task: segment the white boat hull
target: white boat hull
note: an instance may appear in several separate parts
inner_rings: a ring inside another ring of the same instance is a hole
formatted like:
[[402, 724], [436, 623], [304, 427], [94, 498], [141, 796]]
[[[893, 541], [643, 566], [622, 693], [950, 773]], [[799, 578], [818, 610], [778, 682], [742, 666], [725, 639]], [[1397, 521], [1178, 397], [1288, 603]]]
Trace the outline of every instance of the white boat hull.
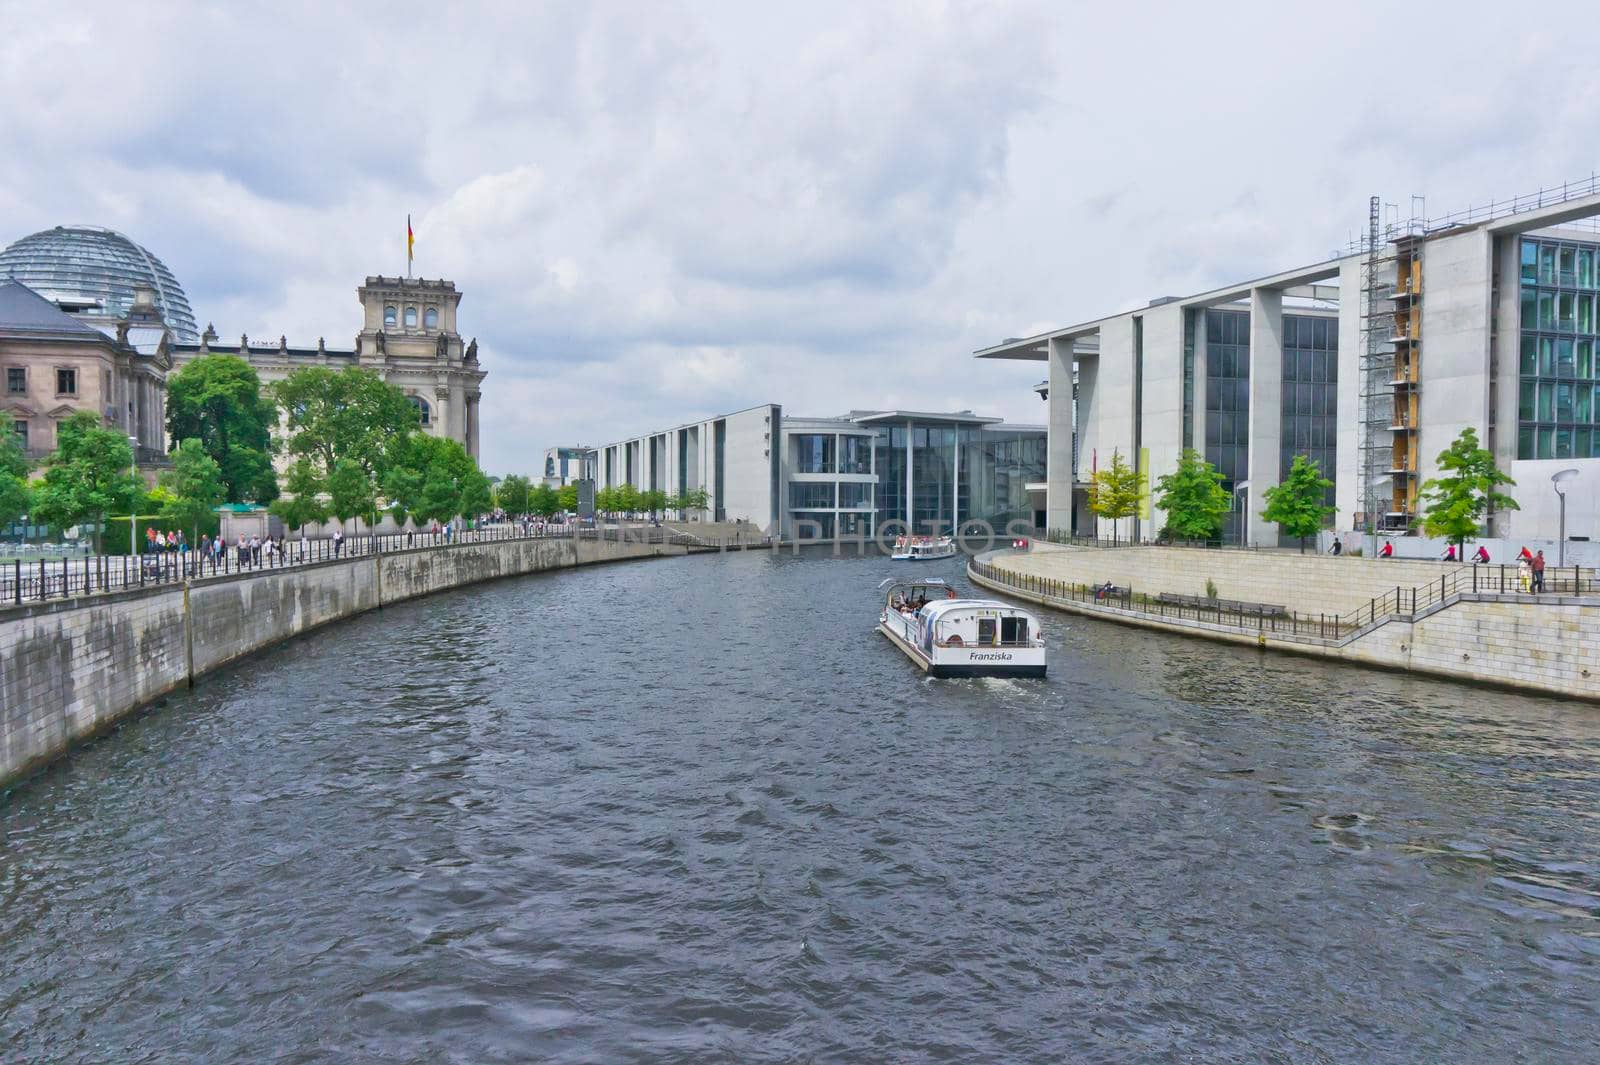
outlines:
[[921, 669], [935, 677], [1042, 677], [1046, 675], [1045, 648], [1041, 646], [965, 647], [934, 646], [927, 652], [915, 642], [914, 634], [907, 631], [894, 618], [886, 617], [880, 622], [879, 631], [884, 635]]

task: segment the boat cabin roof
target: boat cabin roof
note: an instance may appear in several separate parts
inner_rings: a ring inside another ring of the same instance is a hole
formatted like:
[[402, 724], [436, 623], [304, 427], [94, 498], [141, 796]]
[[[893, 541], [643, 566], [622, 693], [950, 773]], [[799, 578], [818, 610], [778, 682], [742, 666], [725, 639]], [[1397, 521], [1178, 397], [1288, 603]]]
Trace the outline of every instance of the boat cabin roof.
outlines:
[[939, 620], [947, 615], [957, 614], [968, 611], [992, 612], [997, 616], [1033, 618], [1032, 614], [1025, 610], [999, 601], [983, 599], [948, 599], [933, 601], [922, 608], [921, 614], [931, 622]]

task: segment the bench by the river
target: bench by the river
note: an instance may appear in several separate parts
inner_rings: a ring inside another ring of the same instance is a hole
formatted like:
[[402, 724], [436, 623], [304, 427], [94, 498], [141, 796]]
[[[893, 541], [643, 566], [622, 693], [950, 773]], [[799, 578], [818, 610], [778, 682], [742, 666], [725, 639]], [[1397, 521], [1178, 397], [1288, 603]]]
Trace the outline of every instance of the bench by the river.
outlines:
[[1157, 596], [1158, 601], [1169, 605], [1188, 607], [1261, 617], [1286, 617], [1290, 614], [1285, 606], [1279, 605], [1210, 598], [1203, 596], [1164, 592]]

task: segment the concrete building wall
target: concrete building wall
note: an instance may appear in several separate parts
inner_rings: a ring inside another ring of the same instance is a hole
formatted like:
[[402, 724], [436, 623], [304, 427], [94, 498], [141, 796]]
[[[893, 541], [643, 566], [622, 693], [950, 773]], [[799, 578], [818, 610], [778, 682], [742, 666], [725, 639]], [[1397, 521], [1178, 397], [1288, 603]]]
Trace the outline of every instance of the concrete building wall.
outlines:
[[1339, 274], [1340, 301], [1338, 319], [1339, 341], [1337, 399], [1338, 412], [1335, 499], [1337, 528], [1353, 528], [1356, 514], [1366, 509], [1360, 497], [1361, 485], [1360, 465], [1362, 446], [1361, 372], [1364, 345], [1361, 314], [1362, 263], [1353, 257], [1341, 263]]
[[130, 712], [198, 676], [259, 649], [378, 606], [486, 580], [592, 563], [686, 553], [681, 547], [601, 541], [519, 540], [425, 549], [198, 582], [187, 588], [170, 586], [13, 608], [0, 613], [0, 786], [62, 754], [72, 744], [100, 732]]
[[1460, 234], [1433, 238], [1423, 245], [1419, 427], [1419, 484], [1437, 472], [1436, 458], [1465, 427], [1474, 429], [1481, 444], [1487, 439], [1489, 403], [1489, 324], [1491, 309], [1490, 289], [1493, 265], [1491, 236], [1483, 230], [1470, 230]]
[[[1048, 440], [1046, 504], [1046, 528], [1054, 530], [1069, 530], [1073, 524], [1073, 490], [1075, 475], [1073, 463], [1074, 389], [1074, 342], [1070, 339], [1050, 341], [1048, 360], [1048, 423], [1051, 427]], [[1092, 379], [1093, 361], [1085, 360]], [[1079, 388], [1081, 406], [1082, 384]]]
[[781, 431], [779, 408], [769, 405], [727, 415], [724, 462], [725, 480], [725, 520], [743, 519], [764, 528], [775, 521], [776, 513], [772, 481], [772, 449], [775, 440], [774, 431]]
[[1140, 429], [1139, 446], [1148, 450], [1150, 467], [1147, 471], [1152, 498], [1150, 521], [1140, 523], [1144, 540], [1154, 540], [1165, 524], [1164, 514], [1155, 505], [1157, 479], [1176, 467], [1182, 449], [1184, 312], [1180, 305], [1170, 304], [1150, 308], [1142, 313], [1142, 356]]

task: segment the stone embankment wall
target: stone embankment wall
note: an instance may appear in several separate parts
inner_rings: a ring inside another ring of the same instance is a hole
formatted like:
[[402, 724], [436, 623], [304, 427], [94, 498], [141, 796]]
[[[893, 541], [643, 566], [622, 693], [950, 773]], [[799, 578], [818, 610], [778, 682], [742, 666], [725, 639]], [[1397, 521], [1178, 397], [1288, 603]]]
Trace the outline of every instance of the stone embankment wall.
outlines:
[[[1550, 597], [1536, 602], [1516, 595], [1466, 594], [1412, 620], [1397, 616], [1345, 642], [1252, 631], [1195, 619], [1181, 620], [1102, 604], [1053, 600], [994, 584], [995, 591], [1068, 611], [1163, 631], [1386, 668], [1600, 701], [1600, 600]], [[999, 568], [1047, 575], [1055, 579], [1095, 583], [1074, 573], [1108, 571], [1105, 577], [1152, 595], [1164, 591], [1203, 594], [1204, 575], [1194, 589], [1192, 573], [1210, 572], [1221, 596], [1280, 604], [1315, 613], [1316, 607], [1294, 605], [1305, 592], [1296, 586], [1305, 580], [1322, 581], [1329, 567], [1351, 574], [1343, 609], [1351, 609], [1397, 583], [1361, 586], [1362, 575], [1398, 573], [1409, 567], [1404, 563], [1337, 559], [1309, 560], [1282, 554], [1258, 554], [1251, 573], [1238, 572], [1239, 584], [1231, 589], [1215, 574], [1236, 572], [1210, 559], [1216, 552], [1181, 548], [1063, 550], [1048, 571], [1035, 568], [1044, 554], [1012, 555], [1001, 551], [983, 560]], [[1136, 558], [1155, 553], [1204, 555], [1186, 567], [1171, 558], [1138, 568]], [[1119, 581], [1114, 566], [1128, 566], [1135, 577]], [[1090, 560], [1073, 559], [1073, 566], [1064, 573], [1068, 554], [1098, 556]], [[1430, 564], [1422, 579], [1437, 578], [1442, 568]], [[1131, 556], [1126, 562], [1109, 559], [1111, 555]]]
[[1014, 571], [1078, 584], [1099, 585], [1109, 580], [1120, 587], [1130, 587], [1137, 592], [1206, 595], [1206, 580], [1212, 580], [1221, 599], [1279, 605], [1299, 613], [1346, 613], [1400, 587], [1408, 589], [1431, 582], [1459, 567], [1441, 563], [1325, 556], [1281, 552], [1162, 547], [1087, 548], [1036, 543], [1028, 554], [998, 554], [992, 561]]
[[128, 713], [226, 663], [319, 626], [400, 601], [486, 580], [594, 563], [686, 553], [682, 547], [661, 544], [531, 539], [466, 544], [393, 553], [220, 578], [26, 606], [0, 612], [0, 787], [63, 753], [75, 742], [103, 730]]

